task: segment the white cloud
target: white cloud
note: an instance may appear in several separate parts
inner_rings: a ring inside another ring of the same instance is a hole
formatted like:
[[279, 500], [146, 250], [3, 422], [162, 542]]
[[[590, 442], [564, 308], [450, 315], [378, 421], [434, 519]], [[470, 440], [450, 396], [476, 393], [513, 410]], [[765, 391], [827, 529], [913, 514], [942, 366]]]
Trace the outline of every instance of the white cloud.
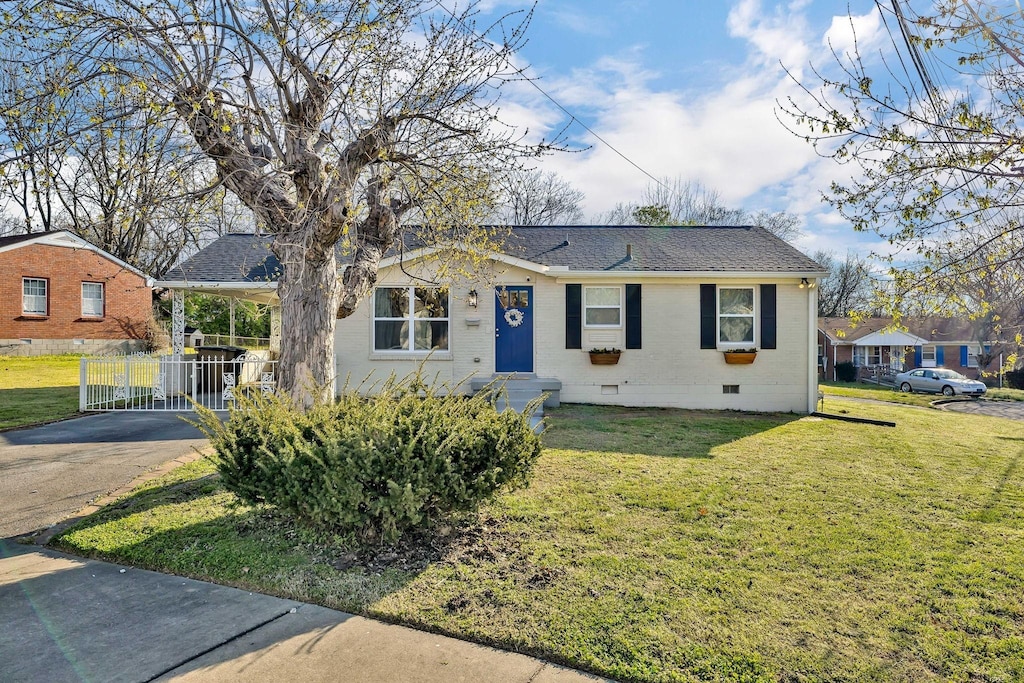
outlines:
[[796, 67], [806, 63], [812, 52], [804, 38], [809, 32], [806, 20], [801, 11], [806, 4], [802, 2], [792, 3], [787, 9], [777, 5], [773, 12], [766, 13], [761, 0], [740, 0], [729, 13], [727, 23], [730, 35], [746, 40], [754, 48], [750, 55], [751, 62], [763, 66], [777, 66], [779, 62]]
[[852, 54], [857, 51], [865, 55], [881, 45], [884, 37], [883, 28], [880, 15], [877, 9], [862, 15], [846, 15], [834, 16], [830, 27], [823, 38], [822, 45], [829, 47], [841, 56]]
[[576, 33], [593, 36], [607, 36], [613, 29], [613, 20], [609, 17], [596, 15], [586, 10], [569, 7], [565, 7], [551, 11], [552, 16], [564, 27]]
[[[717, 192], [727, 205], [752, 209], [787, 210], [803, 217], [805, 233], [797, 245], [809, 253], [819, 248], [843, 253], [850, 247], [863, 254], [885, 247], [874, 234], [854, 233], [845, 220], [820, 199], [833, 180], [846, 181], [853, 169], [818, 155], [812, 147], [777, 121], [777, 102], [792, 97], [801, 102], [806, 96], [779, 64], [794, 65], [794, 76], [801, 78], [804, 65], [832, 60], [829, 45], [841, 50], [853, 44], [849, 17], [837, 18], [813, 31], [806, 15], [810, 0], [774, 3], [766, 10], [762, 0], [738, 0], [729, 12], [726, 28], [745, 48], [746, 59], [741, 66], [721, 66], [711, 81], [719, 84], [700, 91], [669, 88], [649, 64], [659, 63], [656, 51], [635, 46], [615, 52], [571, 73], [545, 76], [539, 83], [550, 94], [610, 144], [606, 145], [575, 124], [569, 134], [592, 147], [581, 153], [555, 155], [539, 162], [545, 170], [554, 170], [586, 193], [585, 212], [589, 218], [614, 207], [617, 203], [638, 201], [651, 179], [620, 156], [616, 149], [652, 176], [698, 181]], [[518, 87], [514, 98], [518, 106], [505, 111], [519, 123], [528, 123], [536, 137], [556, 131], [565, 119], [555, 106], [524, 84]], [[853, 24], [860, 46], [877, 44], [884, 33], [876, 14], [854, 15]]]

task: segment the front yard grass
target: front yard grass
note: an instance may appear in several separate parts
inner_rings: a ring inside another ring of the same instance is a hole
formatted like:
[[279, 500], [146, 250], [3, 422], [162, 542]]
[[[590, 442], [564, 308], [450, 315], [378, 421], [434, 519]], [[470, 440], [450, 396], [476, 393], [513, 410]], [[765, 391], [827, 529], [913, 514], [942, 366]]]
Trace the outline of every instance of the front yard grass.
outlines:
[[79, 377], [80, 359], [78, 355], [28, 357], [0, 356], [0, 429], [8, 428], [66, 418], [78, 412], [79, 402]]
[[66, 550], [299, 599], [528, 653], [626, 681], [906, 681], [910, 680], [1013, 681], [1024, 679], [1024, 443], [1020, 423], [986, 417], [835, 400], [829, 408], [899, 423], [889, 428], [797, 416], [568, 406], [550, 412], [544, 451], [530, 487], [494, 500], [431, 561], [406, 568], [385, 550], [371, 565], [357, 564], [339, 540], [294, 527], [267, 510], [235, 506], [206, 460], [185, 466], [79, 524], [54, 541]]

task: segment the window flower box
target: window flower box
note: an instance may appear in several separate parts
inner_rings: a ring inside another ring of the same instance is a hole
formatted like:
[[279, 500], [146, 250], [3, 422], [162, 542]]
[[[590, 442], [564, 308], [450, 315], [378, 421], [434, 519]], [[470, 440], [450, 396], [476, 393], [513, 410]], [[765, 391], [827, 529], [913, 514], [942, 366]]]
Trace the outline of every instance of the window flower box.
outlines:
[[723, 352], [726, 364], [752, 364], [756, 358], [757, 353], [756, 349], [737, 349], [735, 350], [727, 350]]
[[621, 354], [621, 350], [613, 348], [598, 349], [596, 348], [589, 351], [591, 364], [600, 365], [613, 365], [618, 363]]

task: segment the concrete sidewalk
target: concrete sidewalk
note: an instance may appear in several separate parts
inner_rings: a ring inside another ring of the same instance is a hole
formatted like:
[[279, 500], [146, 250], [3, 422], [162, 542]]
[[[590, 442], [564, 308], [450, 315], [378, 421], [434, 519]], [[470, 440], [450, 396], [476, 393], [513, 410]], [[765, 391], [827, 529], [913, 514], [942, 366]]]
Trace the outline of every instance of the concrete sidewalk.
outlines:
[[191, 681], [274, 681], [445, 682], [574, 683], [606, 680], [528, 657], [305, 604], [198, 581], [74, 557], [43, 548], [0, 541], [0, 682], [21, 682], [186, 680]]

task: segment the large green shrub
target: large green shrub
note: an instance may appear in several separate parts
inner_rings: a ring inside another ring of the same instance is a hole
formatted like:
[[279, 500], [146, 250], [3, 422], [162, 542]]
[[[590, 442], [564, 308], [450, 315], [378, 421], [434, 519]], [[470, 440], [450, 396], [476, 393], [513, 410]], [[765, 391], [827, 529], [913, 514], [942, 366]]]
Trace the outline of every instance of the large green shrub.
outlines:
[[1005, 379], [1008, 387], [1015, 389], [1024, 389], [1024, 369], [1019, 370], [1008, 371], [1005, 375]]
[[847, 382], [854, 382], [857, 378], [857, 367], [851, 362], [842, 362], [835, 365], [836, 377], [838, 381]]
[[243, 402], [223, 425], [211, 414], [204, 416], [204, 426], [218, 455], [218, 469], [226, 487], [247, 503], [267, 503], [316, 526], [354, 534], [364, 541], [394, 541], [410, 529], [427, 526], [452, 513], [472, 510], [504, 486], [524, 485], [541, 449], [539, 439], [530, 426], [529, 417], [510, 411], [499, 413], [485, 397], [440, 396], [418, 382], [402, 384], [391, 381], [371, 398], [348, 393], [331, 405], [318, 405], [304, 413], [293, 408], [284, 398], [270, 397]]

